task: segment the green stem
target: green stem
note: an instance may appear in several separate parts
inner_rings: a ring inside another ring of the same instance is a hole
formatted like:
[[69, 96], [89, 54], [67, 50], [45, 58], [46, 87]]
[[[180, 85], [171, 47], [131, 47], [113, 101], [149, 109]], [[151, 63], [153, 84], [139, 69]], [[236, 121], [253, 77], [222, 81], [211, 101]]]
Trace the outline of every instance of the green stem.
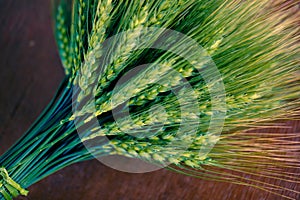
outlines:
[[[76, 128], [73, 122], [65, 121], [72, 115], [72, 88], [66, 78], [62, 83], [53, 99], [35, 122], [25, 134], [6, 152], [0, 157], [0, 166], [6, 169], [12, 180], [19, 184], [21, 188], [26, 188], [45, 177], [63, 168], [76, 162], [92, 159], [93, 157], [85, 148], [76, 132]], [[0, 186], [1, 193], [0, 200], [9, 198], [12, 194], [8, 189]], [[64, 124], [60, 122], [64, 120]]]

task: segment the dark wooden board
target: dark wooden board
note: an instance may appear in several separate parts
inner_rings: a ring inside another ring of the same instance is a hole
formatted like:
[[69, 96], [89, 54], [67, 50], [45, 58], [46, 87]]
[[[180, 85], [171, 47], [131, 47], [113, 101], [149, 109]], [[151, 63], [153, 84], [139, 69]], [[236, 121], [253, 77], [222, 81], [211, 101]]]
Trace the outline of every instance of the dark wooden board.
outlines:
[[[57, 52], [52, 32], [49, 0], [0, 0], [0, 121], [0, 155], [10, 147], [31, 124], [50, 100], [64, 75]], [[131, 174], [117, 171], [105, 166], [94, 159], [93, 161], [75, 164], [64, 169], [35, 184], [29, 188], [30, 192], [28, 197], [21, 197], [17, 199], [48, 200], [79, 200], [83, 199], [92, 200], [96, 199], [113, 200], [146, 199], [179, 200], [183, 199], [190, 200], [228, 200], [239, 199], [243, 200], [274, 199], [283, 199], [281, 198], [253, 188], [224, 183], [218, 183], [211, 181], [206, 181], [178, 174], [165, 170], [142, 174]], [[295, 132], [300, 130], [300, 123], [294, 123], [293, 128]], [[299, 185], [290, 183], [289, 188], [296, 188], [300, 191]]]

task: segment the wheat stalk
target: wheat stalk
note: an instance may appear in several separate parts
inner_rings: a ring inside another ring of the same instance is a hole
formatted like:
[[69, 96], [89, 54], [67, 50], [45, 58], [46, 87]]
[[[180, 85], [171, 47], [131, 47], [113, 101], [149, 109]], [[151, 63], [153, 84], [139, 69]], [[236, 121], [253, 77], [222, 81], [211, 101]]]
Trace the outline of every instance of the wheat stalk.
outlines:
[[[60, 0], [55, 3], [56, 38], [61, 59], [66, 73], [66, 77], [53, 100], [25, 135], [8, 151], [0, 157], [3, 172], [7, 172], [0, 177], [0, 192], [5, 199], [10, 199], [18, 194], [27, 193], [23, 189], [64, 167], [73, 163], [91, 159], [95, 156], [116, 155], [138, 158], [159, 165], [165, 166], [169, 164], [168, 168], [177, 172], [205, 179], [228, 182], [255, 187], [288, 198], [293, 197], [283, 194], [279, 194], [279, 190], [296, 194], [300, 192], [282, 186], [261, 181], [258, 176], [275, 180], [298, 183], [299, 179], [291, 172], [285, 170], [298, 168], [300, 163], [298, 158], [299, 144], [297, 135], [292, 133], [283, 134], [265, 133], [262, 128], [278, 128], [272, 121], [283, 119], [297, 119], [299, 112], [300, 81], [299, 77], [299, 21], [290, 11], [296, 3], [282, 5], [265, 0], [259, 1], [210, 1], [160, 0], [156, 1], [74, 0], [71, 5], [65, 0]], [[210, 126], [211, 119], [224, 121], [222, 134], [218, 135]], [[177, 36], [166, 38], [170, 27], [186, 36], [184, 40], [176, 41]], [[124, 81], [119, 81], [135, 67], [146, 63], [152, 63], [138, 71]], [[211, 95], [212, 90], [222, 82], [226, 94]], [[168, 47], [169, 51], [151, 50], [151, 46], [159, 44]], [[248, 180], [235, 173], [242, 173], [255, 177]], [[214, 106], [217, 100], [222, 101], [222, 106]], [[76, 130], [85, 127], [79, 137]], [[77, 103], [81, 105], [74, 111], [72, 106]], [[214, 76], [210, 82], [204, 75]], [[215, 76], [214, 69], [218, 69], [220, 76]], [[93, 144], [87, 150], [83, 144]], [[151, 32], [151, 28], [162, 28]], [[198, 46], [203, 47], [199, 55]], [[197, 45], [190, 43], [191, 38]], [[113, 37], [121, 33], [125, 33], [118, 37]], [[9, 184], [5, 179], [12, 180]], [[68, 7], [72, 8], [70, 13]]]

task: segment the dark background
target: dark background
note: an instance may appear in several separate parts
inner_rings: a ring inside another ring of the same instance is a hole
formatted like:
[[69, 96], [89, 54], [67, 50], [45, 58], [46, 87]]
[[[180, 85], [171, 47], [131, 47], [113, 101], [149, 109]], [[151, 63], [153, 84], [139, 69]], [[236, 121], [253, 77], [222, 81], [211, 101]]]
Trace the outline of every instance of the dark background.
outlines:
[[[26, 130], [50, 100], [64, 75], [58, 56], [52, 31], [51, 14], [51, 5], [49, 0], [0, 0], [0, 121], [0, 155], [9, 148]], [[37, 183], [29, 188], [30, 192], [28, 197], [22, 197], [17, 199], [51, 200], [110, 199], [180, 199], [226, 200], [237, 199], [249, 200], [266, 199], [283, 199], [281, 198], [253, 188], [209, 181], [205, 181], [164, 170], [143, 174], [131, 174], [120, 172], [109, 168], [94, 160], [73, 165], [66, 168]], [[299, 132], [300, 128], [299, 121], [292, 124], [294, 132]], [[288, 187], [300, 190], [299, 185], [289, 183]]]

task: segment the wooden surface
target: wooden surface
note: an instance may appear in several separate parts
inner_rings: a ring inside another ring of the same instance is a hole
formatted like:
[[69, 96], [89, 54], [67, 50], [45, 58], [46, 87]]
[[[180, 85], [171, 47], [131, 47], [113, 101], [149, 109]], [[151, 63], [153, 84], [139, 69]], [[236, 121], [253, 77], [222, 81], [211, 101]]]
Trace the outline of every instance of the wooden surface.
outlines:
[[[0, 155], [10, 147], [30, 125], [48, 103], [64, 75], [56, 49], [51, 27], [50, 6], [50, 1], [46, 0], [0, 0], [0, 127]], [[183, 199], [192, 200], [226, 200], [237, 199], [246, 200], [269, 199], [283, 199], [257, 189], [229, 184], [205, 181], [164, 170], [143, 174], [131, 174], [120, 172], [109, 168], [95, 160], [73, 165], [58, 172], [30, 187], [30, 193], [28, 197], [22, 197], [17, 199], [48, 200], [79, 200], [83, 199], [90, 200], [99, 199], [103, 200], [128, 199], [162, 199], [179, 200]], [[300, 125], [293, 124], [294, 131], [299, 131]], [[300, 187], [291, 183], [290, 188]]]

